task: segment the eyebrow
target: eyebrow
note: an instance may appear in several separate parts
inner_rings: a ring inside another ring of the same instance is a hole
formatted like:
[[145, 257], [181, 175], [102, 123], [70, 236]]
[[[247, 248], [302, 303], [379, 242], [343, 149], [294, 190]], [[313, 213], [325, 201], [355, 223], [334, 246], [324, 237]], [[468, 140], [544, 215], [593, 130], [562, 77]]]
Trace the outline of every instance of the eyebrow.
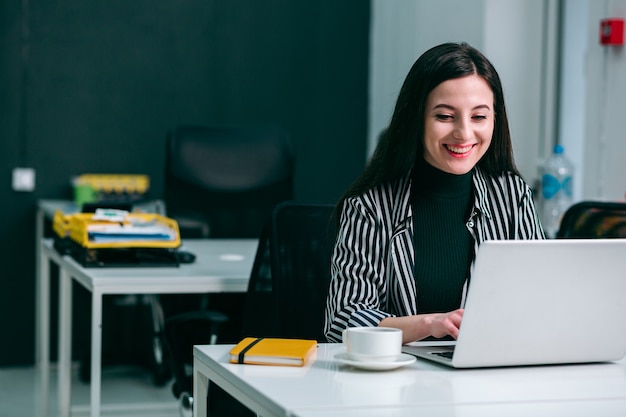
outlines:
[[[455, 110], [455, 107], [444, 103], [440, 104], [438, 104], [434, 106], [432, 110], [434, 110], [442, 108], [451, 110]], [[472, 108], [472, 110], [484, 109], [491, 110], [491, 107], [486, 104], [481, 104]]]

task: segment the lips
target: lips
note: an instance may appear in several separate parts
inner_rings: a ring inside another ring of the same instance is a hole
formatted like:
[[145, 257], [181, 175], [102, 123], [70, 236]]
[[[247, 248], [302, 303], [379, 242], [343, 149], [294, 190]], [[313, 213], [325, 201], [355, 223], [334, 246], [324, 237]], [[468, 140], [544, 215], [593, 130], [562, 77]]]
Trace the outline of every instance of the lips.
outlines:
[[474, 145], [461, 146], [449, 145], [444, 145], [445, 147], [451, 154], [459, 156], [463, 156], [469, 153], [472, 149]]

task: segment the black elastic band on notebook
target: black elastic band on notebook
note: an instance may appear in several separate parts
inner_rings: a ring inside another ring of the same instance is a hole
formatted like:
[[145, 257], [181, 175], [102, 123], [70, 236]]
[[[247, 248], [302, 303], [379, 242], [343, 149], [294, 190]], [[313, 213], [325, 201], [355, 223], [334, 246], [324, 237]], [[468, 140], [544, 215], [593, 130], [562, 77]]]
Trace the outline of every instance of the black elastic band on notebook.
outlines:
[[240, 352], [238, 356], [238, 364], [243, 364], [245, 355], [253, 346], [260, 342], [264, 338], [257, 338], [257, 339], [253, 341]]

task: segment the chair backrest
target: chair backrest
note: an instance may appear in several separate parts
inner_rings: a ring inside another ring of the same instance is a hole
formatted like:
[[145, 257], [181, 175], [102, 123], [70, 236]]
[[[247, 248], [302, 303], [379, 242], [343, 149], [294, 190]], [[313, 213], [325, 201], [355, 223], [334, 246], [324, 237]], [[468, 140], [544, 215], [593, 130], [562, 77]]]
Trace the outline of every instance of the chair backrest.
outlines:
[[[250, 336], [311, 338], [321, 342], [325, 340], [323, 329], [325, 304], [330, 280], [330, 263], [336, 236], [336, 223], [333, 219], [334, 206], [322, 204], [307, 204], [289, 201], [279, 204], [274, 210], [271, 222], [260, 245], [250, 283], [244, 323], [251, 320], [257, 324], [249, 326], [244, 325], [244, 335]], [[271, 268], [269, 274], [266, 266], [269, 261]]]
[[622, 238], [626, 237], [626, 202], [584, 201], [573, 205], [567, 210], [563, 217], [556, 238]]
[[[294, 154], [289, 134], [279, 126], [179, 126], [168, 134], [166, 156], [165, 198], [168, 216], [175, 218], [187, 216], [205, 219], [208, 223], [209, 235], [200, 237], [229, 238], [245, 238], [258, 237], [272, 210], [279, 202], [293, 199]], [[183, 229], [180, 234], [185, 237]]]

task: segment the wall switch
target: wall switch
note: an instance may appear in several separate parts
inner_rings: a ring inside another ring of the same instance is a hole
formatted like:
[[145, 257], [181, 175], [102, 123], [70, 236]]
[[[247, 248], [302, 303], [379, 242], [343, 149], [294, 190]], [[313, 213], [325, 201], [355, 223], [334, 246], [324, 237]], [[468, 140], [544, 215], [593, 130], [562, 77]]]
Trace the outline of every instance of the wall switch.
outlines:
[[35, 187], [35, 170], [32, 168], [14, 168], [12, 175], [12, 186], [14, 191], [29, 192], [34, 191]]

